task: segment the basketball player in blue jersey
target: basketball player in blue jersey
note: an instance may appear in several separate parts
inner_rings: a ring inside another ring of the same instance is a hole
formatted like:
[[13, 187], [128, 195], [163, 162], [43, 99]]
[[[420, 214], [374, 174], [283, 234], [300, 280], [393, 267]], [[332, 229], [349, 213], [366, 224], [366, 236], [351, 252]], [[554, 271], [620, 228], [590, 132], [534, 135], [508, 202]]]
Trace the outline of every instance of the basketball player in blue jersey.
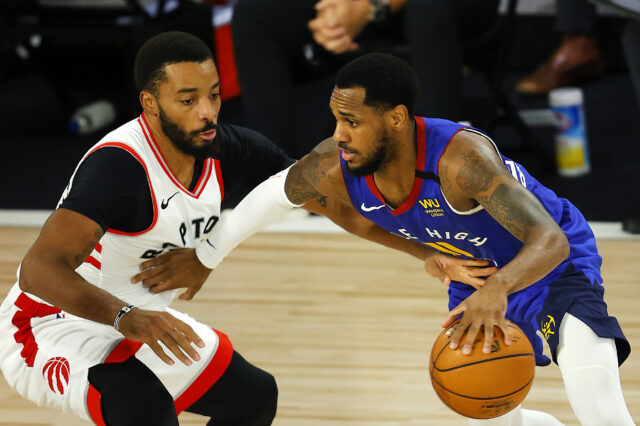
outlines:
[[[250, 235], [278, 219], [290, 209], [322, 196], [343, 202], [391, 233], [462, 259], [487, 259], [499, 269], [479, 289], [453, 280], [448, 288], [450, 312], [443, 323], [444, 328], [461, 315], [461, 323], [452, 336], [451, 347], [469, 353], [475, 337], [483, 329], [483, 351], [489, 352], [495, 325], [504, 331], [506, 344], [510, 343], [506, 320], [513, 321], [523, 329], [535, 348], [537, 365], [549, 365], [539, 333], [548, 341], [553, 360], [559, 365], [572, 408], [582, 425], [633, 425], [621, 390], [618, 367], [630, 354], [630, 347], [616, 319], [608, 315], [600, 271], [601, 260], [592, 231], [578, 209], [543, 186], [519, 164], [501, 155], [492, 140], [479, 130], [445, 120], [413, 116], [417, 93], [415, 72], [404, 62], [389, 55], [369, 54], [352, 61], [339, 72], [329, 105], [337, 121], [333, 138], [324, 141], [294, 165], [269, 179], [253, 190], [195, 251], [201, 264], [213, 269], [232, 248]], [[555, 425], [560, 423], [548, 414], [518, 408], [503, 416], [489, 420], [470, 420], [470, 424], [515, 425]]]

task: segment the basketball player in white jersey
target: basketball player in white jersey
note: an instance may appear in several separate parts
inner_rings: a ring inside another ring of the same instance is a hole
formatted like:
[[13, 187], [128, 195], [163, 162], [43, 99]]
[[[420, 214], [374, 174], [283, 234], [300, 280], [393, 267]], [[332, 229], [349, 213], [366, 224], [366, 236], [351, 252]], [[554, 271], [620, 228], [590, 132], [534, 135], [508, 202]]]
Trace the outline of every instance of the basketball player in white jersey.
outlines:
[[[17, 280], [0, 307], [0, 368], [11, 387], [24, 397], [40, 405], [57, 408], [102, 425], [178, 425], [177, 415], [184, 410], [208, 416], [216, 426], [259, 426], [272, 424], [278, 402], [275, 378], [245, 361], [222, 333], [168, 307], [178, 289], [162, 293], [129, 281], [141, 261], [152, 259], [176, 247], [195, 247], [207, 238], [218, 220], [223, 195], [250, 188], [294, 162], [257, 132], [217, 122], [220, 107], [219, 80], [210, 49], [200, 40], [186, 33], [171, 32], [152, 37], [137, 53], [135, 72], [143, 114], [104, 136], [81, 160], [57, 207], [43, 227], [40, 235], [23, 259]], [[432, 253], [429, 249], [390, 234], [335, 203], [324, 198], [307, 206], [328, 215], [343, 227], [368, 238], [428, 260], [424, 267], [445, 280], [452, 278], [480, 285], [492, 269], [477, 270], [487, 262], [462, 262]], [[190, 273], [206, 277], [211, 270], [201, 267]], [[181, 297], [190, 299], [199, 287], [188, 288]]]

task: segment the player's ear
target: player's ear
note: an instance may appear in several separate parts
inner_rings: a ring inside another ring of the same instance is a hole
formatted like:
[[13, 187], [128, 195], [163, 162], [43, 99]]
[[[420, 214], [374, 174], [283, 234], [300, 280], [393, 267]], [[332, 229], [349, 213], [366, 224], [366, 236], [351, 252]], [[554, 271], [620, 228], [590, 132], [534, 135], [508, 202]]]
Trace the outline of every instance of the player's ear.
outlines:
[[403, 105], [398, 105], [388, 111], [388, 125], [395, 130], [401, 130], [411, 121], [408, 112], [407, 108]]
[[157, 117], [158, 113], [157, 101], [155, 97], [150, 91], [146, 90], [142, 90], [139, 95], [139, 100], [144, 112], [148, 115], [153, 115]]

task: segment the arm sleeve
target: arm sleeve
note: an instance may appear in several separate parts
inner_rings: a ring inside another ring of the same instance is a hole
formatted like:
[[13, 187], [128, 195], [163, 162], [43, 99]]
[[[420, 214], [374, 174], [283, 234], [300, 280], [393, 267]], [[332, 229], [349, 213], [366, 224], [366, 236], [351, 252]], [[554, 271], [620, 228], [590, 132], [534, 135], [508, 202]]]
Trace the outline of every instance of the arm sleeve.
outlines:
[[211, 269], [215, 268], [222, 260], [230, 252], [240, 243], [255, 233], [267, 227], [281, 218], [294, 207], [299, 207], [299, 205], [293, 204], [288, 198], [285, 191], [285, 184], [289, 168], [272, 176], [254, 189], [234, 208], [232, 212], [215, 226], [210, 237], [199, 244], [196, 248], [196, 255], [202, 264]]
[[95, 221], [105, 230], [112, 228], [131, 233], [147, 229], [153, 221], [154, 212], [149, 185], [146, 173], [141, 163], [129, 153], [121, 148], [113, 147], [103, 147], [91, 154], [81, 163], [70, 184], [69, 193], [61, 202], [59, 207], [73, 210]]
[[221, 125], [224, 137], [221, 141], [221, 152], [219, 157], [225, 190], [225, 199], [229, 197], [238, 201], [248, 194], [251, 190], [274, 174], [283, 170], [291, 165], [296, 161], [286, 155], [283, 150], [275, 145], [267, 138], [259, 133], [249, 129], [233, 125]]

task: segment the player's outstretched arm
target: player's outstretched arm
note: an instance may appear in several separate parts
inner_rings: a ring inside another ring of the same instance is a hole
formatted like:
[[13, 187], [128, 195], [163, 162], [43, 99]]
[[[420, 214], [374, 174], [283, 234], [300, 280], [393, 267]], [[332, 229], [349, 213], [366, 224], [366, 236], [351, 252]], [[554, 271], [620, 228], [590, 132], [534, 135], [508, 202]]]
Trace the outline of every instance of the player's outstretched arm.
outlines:
[[[94, 221], [81, 214], [61, 207], [53, 212], [43, 227], [39, 237], [24, 257], [20, 270], [19, 283], [21, 289], [42, 299], [71, 314], [108, 325], [114, 325], [115, 317], [127, 303], [84, 280], [75, 270], [91, 253], [103, 234], [102, 228]], [[195, 342], [198, 346], [202, 346], [202, 341], [188, 325], [165, 312], [160, 312], [134, 309], [122, 317], [119, 325], [121, 333], [130, 339], [147, 343], [161, 359], [170, 364], [174, 363], [157, 342], [162, 341], [173, 354], [186, 364], [191, 364], [189, 357], [196, 360], [200, 357], [190, 343]]]
[[465, 313], [460, 326], [452, 336], [452, 346], [457, 347], [463, 333], [468, 329], [462, 352], [468, 352], [477, 333], [483, 325], [485, 332], [484, 350], [488, 351], [493, 337], [493, 325], [499, 325], [505, 334], [505, 341], [510, 342], [504, 316], [506, 312], [508, 294], [523, 289], [544, 277], [569, 255], [569, 244], [564, 233], [535, 196], [520, 184], [507, 170], [497, 152], [483, 137], [467, 132], [459, 132], [443, 156], [439, 168], [443, 191], [450, 202], [460, 210], [466, 210], [478, 203], [500, 224], [524, 244], [515, 257], [487, 280], [484, 286], [451, 311], [445, 320], [446, 327], [460, 314]]

